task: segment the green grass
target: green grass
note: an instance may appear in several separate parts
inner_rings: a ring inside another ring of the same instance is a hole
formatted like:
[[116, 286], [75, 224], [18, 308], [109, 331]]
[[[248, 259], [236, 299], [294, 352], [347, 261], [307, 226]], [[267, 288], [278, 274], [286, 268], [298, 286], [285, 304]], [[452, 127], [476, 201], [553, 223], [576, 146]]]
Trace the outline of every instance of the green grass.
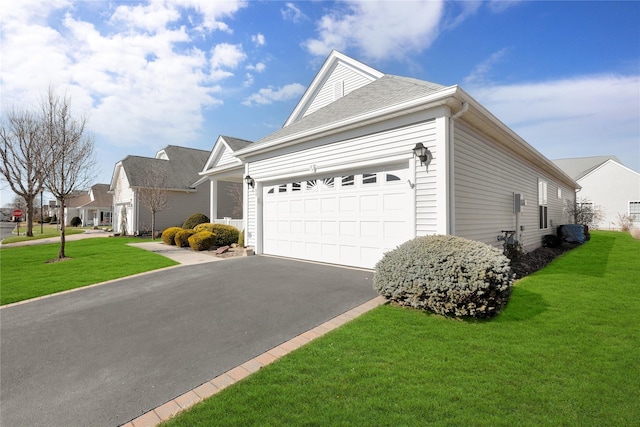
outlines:
[[[40, 224], [33, 224], [33, 236], [28, 237], [23, 235], [17, 236], [17, 235], [8, 237], [2, 240], [2, 244], [6, 244], [19, 242], [60, 236], [60, 232], [56, 225], [51, 225], [47, 224], [42, 227], [42, 234]], [[85, 232], [84, 228], [65, 227], [65, 235], [80, 234]], [[20, 233], [22, 234], [26, 232], [27, 228], [25, 223], [23, 223], [20, 228]]]
[[72, 258], [59, 262], [47, 263], [47, 261], [57, 258], [60, 243], [15, 247], [7, 247], [0, 249], [0, 304], [6, 304], [58, 292], [174, 265], [178, 264], [163, 256], [138, 248], [126, 245], [127, 243], [144, 241], [138, 238], [109, 238], [105, 237], [66, 242], [65, 251], [66, 256]]
[[637, 425], [640, 417], [640, 243], [627, 234], [612, 232], [593, 232], [592, 240], [581, 247], [561, 256], [546, 268], [518, 282], [506, 310], [491, 321], [459, 321], [400, 307], [382, 306], [290, 354], [166, 423], [167, 426], [278, 426], [282, 425], [401, 426], [620, 426]]

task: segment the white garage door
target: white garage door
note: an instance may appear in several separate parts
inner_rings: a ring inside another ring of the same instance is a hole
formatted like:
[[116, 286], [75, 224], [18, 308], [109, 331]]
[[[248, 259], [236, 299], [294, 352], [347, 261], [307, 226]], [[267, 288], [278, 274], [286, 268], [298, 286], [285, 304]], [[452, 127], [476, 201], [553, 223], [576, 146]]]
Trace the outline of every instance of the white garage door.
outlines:
[[406, 178], [406, 169], [377, 172], [346, 174], [286, 183], [264, 187], [263, 236], [263, 253], [366, 268], [373, 268], [384, 252], [394, 249], [399, 244], [413, 237], [411, 215], [411, 190]]

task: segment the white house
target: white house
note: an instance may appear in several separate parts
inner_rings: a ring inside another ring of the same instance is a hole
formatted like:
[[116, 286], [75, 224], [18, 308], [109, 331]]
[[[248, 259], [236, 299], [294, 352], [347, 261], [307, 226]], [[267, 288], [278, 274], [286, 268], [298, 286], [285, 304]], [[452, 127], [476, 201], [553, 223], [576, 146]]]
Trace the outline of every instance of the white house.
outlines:
[[598, 224], [598, 228], [605, 229], [620, 229], [620, 215], [630, 215], [633, 219], [634, 227], [640, 227], [640, 173], [628, 168], [615, 156], [596, 156], [594, 157], [570, 158], [554, 160], [554, 163], [562, 169], [578, 183], [582, 188], [577, 195], [581, 202], [590, 203], [598, 207], [603, 211], [604, 217]]
[[[500, 247], [497, 236], [504, 230], [513, 230], [526, 249], [538, 248], [544, 235], [555, 234], [555, 226], [571, 221], [562, 214], [565, 200], [573, 202], [578, 185], [571, 178], [512, 131], [458, 86], [447, 87], [424, 81], [385, 74], [334, 50], [329, 56], [281, 129], [234, 153], [236, 179], [241, 178], [239, 164], [243, 164], [246, 189], [244, 199], [245, 241], [259, 253], [360, 267], [372, 268], [385, 252], [414, 237], [431, 234], [454, 234]], [[413, 152], [421, 147], [429, 149], [420, 160]]]
[[82, 221], [82, 226], [98, 226], [111, 225], [112, 218], [113, 200], [112, 195], [108, 193], [109, 188], [109, 184], [95, 184], [85, 193], [79, 194], [75, 197], [70, 198], [65, 207], [65, 221], [69, 226], [73, 217], [79, 217]]
[[207, 213], [209, 206], [209, 189], [206, 182], [195, 183], [200, 179], [198, 175], [210, 154], [208, 151], [170, 145], [155, 153], [156, 157], [127, 156], [115, 165], [109, 190], [113, 195], [114, 210], [113, 215], [113, 228], [116, 233], [138, 234], [151, 231], [151, 212], [140, 199], [140, 190], [146, 188], [161, 188], [165, 190], [169, 200], [167, 207], [156, 213], [156, 231], [172, 226], [181, 226], [188, 217], [195, 213]]

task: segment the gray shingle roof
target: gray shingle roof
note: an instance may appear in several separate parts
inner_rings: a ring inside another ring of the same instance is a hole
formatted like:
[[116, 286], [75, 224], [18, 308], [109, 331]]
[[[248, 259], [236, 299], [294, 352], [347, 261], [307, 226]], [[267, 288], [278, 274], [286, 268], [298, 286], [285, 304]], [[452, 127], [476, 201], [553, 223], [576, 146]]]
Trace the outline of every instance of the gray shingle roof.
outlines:
[[166, 176], [165, 188], [174, 189], [188, 189], [193, 188], [192, 184], [200, 178], [198, 174], [202, 169], [210, 153], [209, 151], [195, 149], [170, 145], [163, 149], [166, 153], [169, 160], [165, 160], [139, 156], [128, 156], [122, 160], [122, 165], [129, 181], [130, 187], [143, 187], [152, 173], [159, 173]]
[[445, 88], [445, 86], [421, 80], [391, 75], [386, 75], [350, 93], [328, 105], [257, 141], [256, 145], [264, 143], [301, 132], [324, 126], [369, 112], [429, 95], [437, 92]]
[[236, 151], [240, 150], [247, 147], [248, 146], [254, 142], [237, 138], [236, 138], [228, 136], [224, 136], [220, 135], [228, 145], [231, 150], [235, 152]]
[[620, 164], [622, 164], [616, 156], [609, 155], [611, 156], [599, 156], [575, 158], [569, 158], [552, 160], [553, 163], [576, 181], [607, 161], [607, 160], [611, 159]]

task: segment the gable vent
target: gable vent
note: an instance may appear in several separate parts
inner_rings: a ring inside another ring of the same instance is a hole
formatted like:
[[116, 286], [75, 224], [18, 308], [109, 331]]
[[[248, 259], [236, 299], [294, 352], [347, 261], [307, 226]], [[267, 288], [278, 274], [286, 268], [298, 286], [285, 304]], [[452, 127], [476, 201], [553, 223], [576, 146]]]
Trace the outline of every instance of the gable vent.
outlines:
[[336, 100], [344, 96], [344, 81], [342, 80], [334, 83], [334, 100]]

